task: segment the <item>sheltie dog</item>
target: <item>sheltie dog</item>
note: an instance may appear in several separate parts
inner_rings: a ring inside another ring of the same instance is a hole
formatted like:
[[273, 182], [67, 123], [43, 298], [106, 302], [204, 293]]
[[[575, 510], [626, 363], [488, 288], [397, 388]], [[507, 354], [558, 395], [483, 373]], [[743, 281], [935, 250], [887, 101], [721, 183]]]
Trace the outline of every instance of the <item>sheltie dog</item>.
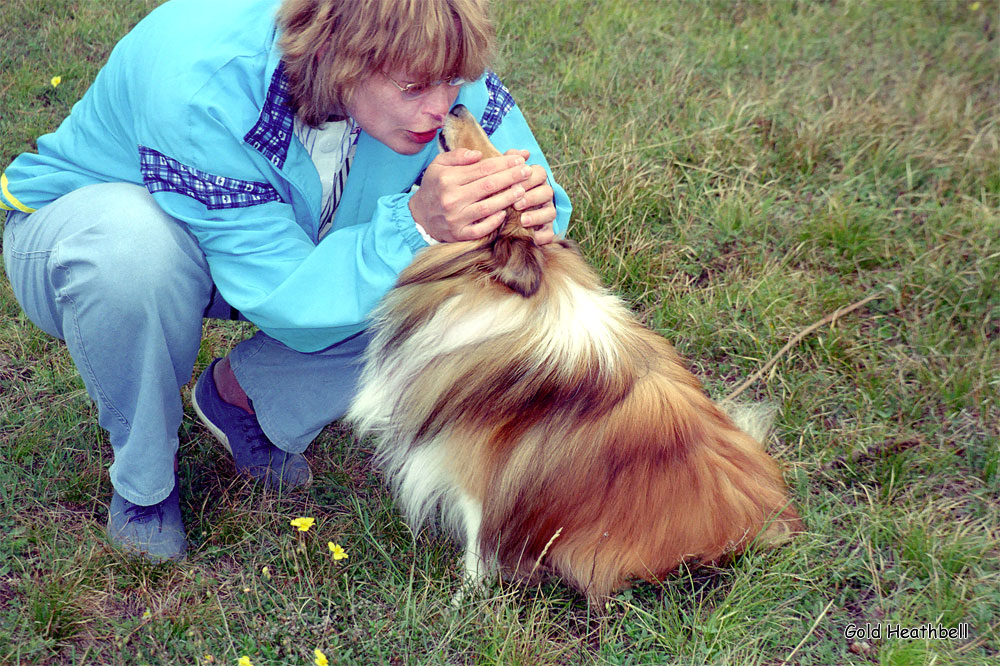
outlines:
[[[637, 580], [657, 581], [683, 563], [722, 562], [754, 542], [774, 545], [802, 527], [775, 462], [764, 452], [762, 444], [710, 400], [669, 343], [640, 324], [619, 299], [604, 290], [573, 244], [563, 239], [539, 247], [514, 208], [492, 236], [477, 241], [441, 244], [423, 249], [373, 313], [373, 332], [357, 394], [346, 416], [360, 435], [377, 434], [377, 458], [415, 532], [435, 511], [465, 544], [465, 579], [475, 584], [497, 569], [506, 578], [531, 581], [554, 574], [596, 603]], [[474, 148], [487, 157], [499, 154], [470, 113], [461, 105], [450, 112], [440, 136], [443, 149]]]

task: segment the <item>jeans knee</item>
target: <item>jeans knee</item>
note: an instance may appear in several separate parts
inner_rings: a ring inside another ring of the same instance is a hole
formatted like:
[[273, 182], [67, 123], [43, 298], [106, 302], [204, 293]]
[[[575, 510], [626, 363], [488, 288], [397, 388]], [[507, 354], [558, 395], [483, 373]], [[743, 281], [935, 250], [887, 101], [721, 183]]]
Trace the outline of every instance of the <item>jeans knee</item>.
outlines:
[[176, 222], [171, 220], [165, 224], [146, 224], [124, 217], [113, 221], [103, 220], [66, 238], [57, 246], [52, 258], [53, 283], [59, 298], [85, 298], [91, 301], [102, 300], [114, 304], [116, 310], [160, 308], [165, 303], [183, 307], [190, 301], [189, 307], [204, 310], [211, 288], [211, 280], [206, 262], [193, 238]]

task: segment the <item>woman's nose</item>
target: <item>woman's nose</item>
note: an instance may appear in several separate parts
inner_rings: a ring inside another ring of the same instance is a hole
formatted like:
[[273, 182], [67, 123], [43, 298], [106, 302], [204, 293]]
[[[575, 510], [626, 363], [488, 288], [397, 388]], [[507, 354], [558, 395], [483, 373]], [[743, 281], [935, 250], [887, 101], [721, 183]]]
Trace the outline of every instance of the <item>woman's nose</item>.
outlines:
[[454, 104], [458, 94], [459, 86], [453, 86], [443, 83], [433, 88], [425, 98], [423, 111], [431, 116], [438, 122], [442, 122], [445, 116]]

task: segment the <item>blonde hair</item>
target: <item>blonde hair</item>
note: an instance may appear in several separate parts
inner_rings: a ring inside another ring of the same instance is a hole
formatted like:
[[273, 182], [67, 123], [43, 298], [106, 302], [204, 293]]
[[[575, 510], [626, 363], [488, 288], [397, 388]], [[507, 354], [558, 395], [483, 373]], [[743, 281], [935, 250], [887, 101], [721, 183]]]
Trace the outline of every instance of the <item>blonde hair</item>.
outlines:
[[417, 81], [433, 81], [458, 77], [473, 80], [481, 77], [492, 57], [495, 33], [486, 11], [485, 0], [284, 0], [277, 16], [282, 33], [279, 43], [286, 74], [289, 80], [292, 103], [300, 120], [315, 127], [328, 119], [331, 114], [346, 115], [346, 105], [357, 87], [363, 80], [379, 71], [403, 70]]

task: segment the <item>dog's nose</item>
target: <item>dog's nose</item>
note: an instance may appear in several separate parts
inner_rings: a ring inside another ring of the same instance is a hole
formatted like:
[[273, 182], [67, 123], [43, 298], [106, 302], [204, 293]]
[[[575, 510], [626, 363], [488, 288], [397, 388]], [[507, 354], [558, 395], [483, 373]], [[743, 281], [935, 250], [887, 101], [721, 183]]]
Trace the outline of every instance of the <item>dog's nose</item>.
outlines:
[[459, 118], [464, 115], [469, 113], [466, 107], [461, 104], [457, 104], [449, 111], [449, 115], [456, 116], [454, 117]]

